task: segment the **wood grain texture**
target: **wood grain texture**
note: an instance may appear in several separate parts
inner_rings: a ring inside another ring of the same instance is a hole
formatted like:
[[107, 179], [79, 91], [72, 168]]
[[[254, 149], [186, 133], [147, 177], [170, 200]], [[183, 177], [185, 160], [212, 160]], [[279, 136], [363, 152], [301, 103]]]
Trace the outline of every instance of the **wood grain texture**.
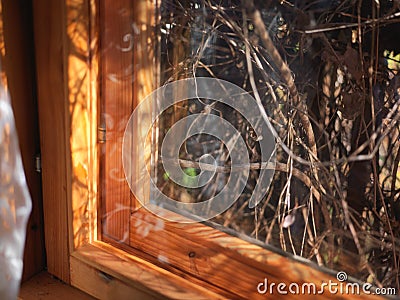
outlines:
[[69, 281], [69, 254], [74, 248], [94, 240], [96, 235], [97, 208], [96, 204], [98, 171], [96, 162], [97, 158], [97, 96], [98, 92], [97, 81], [98, 67], [96, 63], [97, 44], [94, 27], [88, 26], [96, 21], [89, 16], [96, 15], [94, 1], [85, 0], [73, 1], [63, 1], [59, 0], [48, 5], [47, 1], [37, 1], [34, 5], [36, 57], [38, 78], [38, 90], [42, 153], [44, 209], [46, 228], [46, 247], [49, 272], [67, 282]]
[[[293, 282], [300, 284], [313, 282], [318, 288], [324, 282], [338, 282], [335, 277], [304, 263], [263, 248], [200, 223], [186, 224], [165, 221], [143, 209], [133, 213], [131, 221], [132, 227], [130, 233], [131, 245], [144, 252], [152, 255], [155, 260], [161, 260], [165, 262], [165, 267], [173, 266], [191, 276], [196, 277], [211, 285], [230, 293], [232, 299], [263, 299], [267, 296], [257, 293], [257, 285], [266, 278], [269, 282], [284, 283], [288, 286]], [[330, 299], [334, 296], [336, 298], [357, 299], [359, 295], [333, 295], [327, 292], [317, 297], [321, 299]], [[159, 208], [160, 213], [165, 217], [173, 213]], [[283, 295], [275, 294], [274, 299], [291, 297], [289, 295]], [[315, 295], [301, 295], [306, 299], [314, 299]], [[369, 296], [370, 299], [382, 299], [376, 296]]]
[[96, 19], [91, 19], [92, 9], [96, 13], [97, 6], [88, 0], [66, 1], [66, 43], [68, 66], [67, 72], [68, 76], [68, 87], [67, 92], [69, 108], [68, 114], [69, 122], [68, 126], [72, 173], [67, 179], [71, 182], [71, 212], [73, 232], [73, 239], [69, 244], [76, 248], [95, 239], [96, 232], [97, 209], [96, 209], [98, 168], [97, 167], [97, 133], [96, 129], [97, 121], [97, 111], [98, 91], [97, 82], [98, 66], [96, 57], [98, 46]]
[[43, 203], [45, 230], [45, 242], [47, 254], [47, 263], [48, 271], [65, 282], [69, 283], [69, 240], [68, 235], [70, 222], [68, 216], [68, 204], [71, 198], [70, 191], [70, 182], [67, 178], [71, 167], [71, 157], [69, 151], [69, 127], [68, 120], [69, 111], [66, 87], [67, 77], [66, 79], [67, 63], [65, 53], [65, 3], [61, 0], [38, 0], [33, 2], [35, 50], [37, 69], [37, 86], [39, 111], [40, 141], [42, 157]]
[[[75, 259], [87, 264], [102, 272], [105, 278], [110, 278], [110, 280], [118, 280], [138, 291], [142, 291], [155, 299], [226, 299], [226, 297], [219, 295], [200, 285], [193, 283], [189, 280], [165, 270], [135, 256], [132, 256], [121, 250], [118, 250], [104, 243], [98, 242], [93, 245], [84, 246], [72, 254]], [[72, 275], [72, 284], [75, 285], [75, 278], [82, 281], [81, 276], [76, 277]], [[74, 273], [74, 267], [75, 263], [72, 264], [72, 272]], [[85, 285], [84, 290], [90, 292]]]
[[100, 149], [98, 141], [98, 129], [100, 122], [99, 114], [100, 108], [100, 98], [101, 94], [100, 83], [100, 33], [99, 6], [97, 0], [89, 0], [90, 4], [89, 15], [90, 19], [89, 38], [90, 60], [90, 93], [88, 98], [89, 112], [89, 131], [90, 133], [88, 143], [89, 147], [88, 158], [88, 163], [89, 167], [88, 172], [88, 198], [89, 225], [88, 240], [91, 242], [98, 239], [100, 237], [98, 228], [99, 224], [98, 219], [99, 197], [99, 188], [100, 170], [99, 153]]
[[124, 283], [118, 279], [111, 276], [106, 273], [88, 265], [73, 257], [71, 259], [71, 284], [76, 287], [89, 293], [97, 299], [113, 300], [114, 299], [140, 299], [146, 300], [159, 299], [161, 298], [149, 294], [141, 290]]
[[130, 204], [131, 204], [129, 187], [126, 183], [122, 162], [122, 144], [125, 128], [133, 108], [133, 100], [134, 63], [132, 42], [133, 6], [133, 2], [129, 0], [106, 0], [100, 1], [101, 59], [101, 80], [102, 109], [100, 118], [106, 132], [106, 141], [102, 146], [102, 176], [101, 180], [102, 210], [102, 234], [118, 240], [124, 241], [128, 235], [129, 225]]
[[[141, 103], [158, 87], [159, 63], [157, 53], [157, 39], [159, 38], [156, 33], [156, 5], [157, 1], [149, 0], [136, 1], [133, 11], [133, 41], [134, 67], [133, 72], [134, 76], [133, 85], [134, 108]], [[131, 168], [133, 169], [131, 180], [138, 182], [143, 186], [143, 191], [148, 191], [141, 198], [141, 202], [148, 202], [150, 194], [150, 180], [145, 177], [139, 178], [140, 170], [139, 163], [144, 163], [150, 169], [150, 165], [154, 165], [155, 160], [157, 160], [157, 154], [154, 153], [156, 146], [155, 140], [156, 138], [156, 130], [151, 131], [152, 136], [147, 135], [150, 128], [145, 128], [145, 126], [140, 126], [139, 121], [150, 125], [151, 111], [152, 107], [146, 103], [147, 109], [143, 109], [143, 114], [137, 118], [136, 123], [131, 124], [136, 128], [140, 128], [140, 131], [132, 130], [133, 133], [141, 136], [133, 136], [132, 141], [132, 154], [133, 160]], [[142, 206], [132, 194], [131, 199], [131, 210]], [[138, 141], [146, 139], [147, 142], [144, 148]], [[149, 171], [154, 173], [154, 170]]]
[[[140, 205], [131, 193], [126, 181], [124, 170], [122, 166], [122, 143], [127, 123], [135, 107], [149, 95], [155, 88], [157, 84], [157, 68], [156, 59], [155, 12], [156, 8], [153, 1], [146, 0], [136, 1], [133, 6], [131, 1], [126, 0], [110, 1], [101, 1], [100, 11], [101, 51], [100, 59], [101, 69], [101, 122], [106, 132], [106, 141], [101, 147], [101, 181], [102, 235], [120, 241], [129, 243], [129, 232], [130, 212]], [[131, 174], [140, 174], [133, 171], [139, 169], [137, 162], [143, 162], [150, 163], [153, 145], [149, 142], [146, 149], [142, 149], [137, 142], [138, 137], [132, 137], [132, 160], [131, 171], [126, 171]], [[145, 190], [150, 190], [148, 181], [135, 177], [131, 180], [140, 180]], [[151, 118], [151, 112], [147, 111], [139, 118], [141, 122], [145, 122], [145, 118]], [[146, 137], [148, 133], [148, 128], [144, 128], [139, 134]], [[132, 124], [133, 127], [139, 124]]]

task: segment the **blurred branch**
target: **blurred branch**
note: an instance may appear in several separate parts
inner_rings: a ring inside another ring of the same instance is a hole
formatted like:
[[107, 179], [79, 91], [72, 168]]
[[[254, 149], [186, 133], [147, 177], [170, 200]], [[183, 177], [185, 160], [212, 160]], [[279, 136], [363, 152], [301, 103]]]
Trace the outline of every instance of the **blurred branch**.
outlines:
[[[317, 28], [301, 31], [300, 32], [307, 34], [311, 34], [318, 33], [327, 32], [336, 30], [352, 28], [360, 26], [372, 25], [380, 23], [384, 21], [387, 21], [392, 20], [398, 17], [400, 17], [400, 12], [398, 12], [391, 15], [384, 17], [376, 19], [371, 19], [361, 23], [352, 23], [337, 25], [326, 27], [321, 28]], [[394, 20], [397, 21], [399, 20]]]
[[[242, 164], [236, 165], [218, 166], [211, 164], [181, 159], [177, 160], [174, 159], [162, 158], [162, 161], [169, 162], [169, 163], [177, 166], [178, 165], [185, 168], [192, 168], [199, 169], [212, 172], [221, 173], [228, 173], [241, 171], [245, 169], [254, 170], [260, 170], [262, 169], [273, 170], [286, 173], [289, 172], [287, 164], [277, 162], [275, 163], [268, 162], [256, 163]], [[304, 185], [310, 188], [314, 185], [313, 184], [309, 176], [304, 173], [298, 169], [292, 166], [292, 174], [301, 181], [302, 181]], [[319, 200], [321, 197], [320, 193], [314, 188], [313, 191], [314, 196]]]
[[300, 99], [291, 71], [287, 64], [283, 60], [281, 56], [272, 41], [261, 17], [260, 11], [256, 9], [252, 0], [243, 0], [242, 2], [254, 24], [254, 26], [271, 58], [277, 66], [282, 77], [282, 78], [287, 86], [294, 103], [294, 106], [298, 106], [300, 113], [300, 119], [308, 138], [308, 144], [313, 154], [317, 159], [317, 149], [314, 134], [307, 112], [308, 111], [306, 103]]

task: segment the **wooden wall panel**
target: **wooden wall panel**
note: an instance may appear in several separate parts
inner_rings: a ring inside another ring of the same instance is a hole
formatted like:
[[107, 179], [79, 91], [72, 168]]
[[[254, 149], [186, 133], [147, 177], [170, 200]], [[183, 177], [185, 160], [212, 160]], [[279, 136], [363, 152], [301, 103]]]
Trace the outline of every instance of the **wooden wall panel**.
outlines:
[[43, 198], [45, 229], [45, 240], [47, 255], [47, 263], [48, 271], [65, 282], [69, 283], [69, 242], [68, 231], [70, 224], [68, 217], [68, 205], [70, 197], [70, 180], [67, 180], [67, 174], [71, 174], [71, 162], [68, 139], [69, 131], [68, 108], [68, 102], [66, 88], [66, 71], [67, 64], [65, 54], [65, 5], [63, 0], [34, 0], [33, 4], [35, 48], [37, 71], [37, 86], [39, 113], [40, 139], [42, 158]]

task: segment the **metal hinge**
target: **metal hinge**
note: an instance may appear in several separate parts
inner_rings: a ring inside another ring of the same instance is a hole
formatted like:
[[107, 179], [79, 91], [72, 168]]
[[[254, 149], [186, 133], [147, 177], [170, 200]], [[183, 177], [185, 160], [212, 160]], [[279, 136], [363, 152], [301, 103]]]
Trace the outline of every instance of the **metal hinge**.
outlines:
[[41, 173], [42, 168], [41, 167], [41, 155], [39, 154], [38, 153], [35, 157], [35, 170], [37, 173]]
[[100, 125], [98, 128], [98, 142], [101, 143], [105, 143], [106, 141], [106, 129], [105, 125]]

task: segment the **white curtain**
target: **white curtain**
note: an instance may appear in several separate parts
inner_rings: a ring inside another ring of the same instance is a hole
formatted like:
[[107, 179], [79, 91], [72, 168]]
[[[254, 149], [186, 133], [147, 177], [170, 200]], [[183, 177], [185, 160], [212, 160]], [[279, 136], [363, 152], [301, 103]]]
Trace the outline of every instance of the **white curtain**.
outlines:
[[31, 211], [31, 199], [29, 194], [22, 163], [12, 108], [9, 95], [4, 83], [0, 79], [0, 299], [17, 299], [23, 267], [23, 254], [25, 242], [27, 221]]

